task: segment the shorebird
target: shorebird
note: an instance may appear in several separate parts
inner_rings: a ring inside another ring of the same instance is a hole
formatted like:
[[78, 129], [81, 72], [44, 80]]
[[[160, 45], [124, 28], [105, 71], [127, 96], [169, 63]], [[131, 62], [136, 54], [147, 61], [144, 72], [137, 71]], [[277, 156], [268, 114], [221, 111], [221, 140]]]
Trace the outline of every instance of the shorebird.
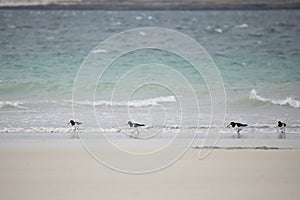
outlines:
[[227, 127], [231, 127], [237, 130], [237, 138], [241, 137], [240, 136], [240, 132], [244, 126], [245, 127], [249, 125], [240, 123], [233, 122], [229, 122], [231, 123], [227, 125]]
[[74, 132], [77, 128], [78, 130], [77, 125], [83, 124], [82, 123], [77, 121], [71, 120], [70, 120], [68, 124], [70, 124], [73, 128], [74, 126]]
[[128, 121], [128, 122], [129, 127], [133, 128], [132, 127], [136, 129], [130, 133], [133, 134], [135, 132], [137, 132], [137, 135], [133, 137], [137, 137], [139, 134], [139, 132], [137, 128], [140, 127], [145, 126], [145, 124], [134, 123], [130, 121]]
[[145, 126], [145, 124], [134, 123], [130, 121], [128, 121], [128, 125], [131, 127], [137, 128], [135, 127]]
[[279, 120], [277, 125], [280, 130], [282, 135], [285, 137], [285, 131], [286, 123], [284, 123], [280, 121]]

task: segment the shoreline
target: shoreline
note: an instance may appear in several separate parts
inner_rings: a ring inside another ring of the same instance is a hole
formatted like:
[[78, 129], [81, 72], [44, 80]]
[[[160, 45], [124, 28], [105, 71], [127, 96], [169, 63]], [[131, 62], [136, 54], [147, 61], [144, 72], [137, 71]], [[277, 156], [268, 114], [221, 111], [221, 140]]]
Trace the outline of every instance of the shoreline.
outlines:
[[59, 3], [37, 4], [14, 4], [8, 5], [4, 4], [0, 5], [0, 9], [16, 9], [45, 10], [120, 10], [138, 10], [151, 11], [155, 10], [159, 11], [172, 10], [191, 10], [189, 11], [198, 10], [269, 10], [292, 9], [300, 9], [300, 2], [274, 3], [213, 3], [191, 2], [112, 2], [98, 2], [96, 3]]
[[[265, 151], [279, 151], [283, 150], [294, 151], [300, 151], [300, 140], [273, 139], [264, 140], [256, 139], [219, 139], [216, 143], [216, 139], [209, 138], [211, 139], [198, 139], [194, 140], [192, 144], [187, 148], [190, 150], [212, 150], [237, 151], [242, 150]], [[80, 139], [77, 137], [70, 135], [70, 137], [58, 138], [47, 138], [43, 137], [31, 138], [6, 138], [0, 137], [0, 146], [10, 143], [49, 143], [53, 142], [57, 144], [64, 143], [82, 143], [89, 142], [93, 140], [105, 144], [109, 141], [115, 144], [129, 146], [136, 149], [151, 148], [154, 146], [163, 146], [167, 144], [170, 139], [166, 138], [162, 139], [140, 140], [131, 138], [123, 139], [119, 139], [109, 140], [102, 138], [101, 140], [100, 138]], [[191, 139], [178, 139], [177, 143], [178, 142], [187, 145]]]

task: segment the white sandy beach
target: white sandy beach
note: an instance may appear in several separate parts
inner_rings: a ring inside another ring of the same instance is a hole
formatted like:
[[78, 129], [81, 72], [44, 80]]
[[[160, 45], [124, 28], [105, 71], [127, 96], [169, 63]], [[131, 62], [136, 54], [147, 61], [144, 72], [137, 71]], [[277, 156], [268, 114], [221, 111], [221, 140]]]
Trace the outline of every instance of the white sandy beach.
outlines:
[[[215, 150], [206, 158], [202, 160], [197, 159], [198, 150], [190, 148], [180, 160], [170, 167], [154, 173], [141, 175], [132, 175], [120, 173], [107, 168], [97, 162], [87, 153], [78, 140], [1, 140], [0, 145], [0, 199], [7, 199], [120, 199], [124, 200], [141, 199], [245, 199], [298, 199], [300, 195], [300, 150]], [[110, 154], [118, 160], [118, 155]]]

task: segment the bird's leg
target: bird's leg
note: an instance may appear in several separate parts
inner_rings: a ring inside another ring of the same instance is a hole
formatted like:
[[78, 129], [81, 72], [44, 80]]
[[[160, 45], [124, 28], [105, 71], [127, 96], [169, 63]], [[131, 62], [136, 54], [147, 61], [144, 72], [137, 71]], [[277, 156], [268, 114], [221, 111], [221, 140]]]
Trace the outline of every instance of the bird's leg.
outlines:
[[[133, 137], [137, 138], [139, 134], [139, 132], [137, 128], [135, 128], [134, 131], [131, 132], [133, 136]], [[136, 132], [138, 134], [133, 134]]]
[[237, 130], [237, 138], [240, 138], [240, 133], [241, 129], [239, 127]]
[[285, 138], [286, 134], [285, 136], [285, 128], [283, 126], [282, 131], [283, 138]]

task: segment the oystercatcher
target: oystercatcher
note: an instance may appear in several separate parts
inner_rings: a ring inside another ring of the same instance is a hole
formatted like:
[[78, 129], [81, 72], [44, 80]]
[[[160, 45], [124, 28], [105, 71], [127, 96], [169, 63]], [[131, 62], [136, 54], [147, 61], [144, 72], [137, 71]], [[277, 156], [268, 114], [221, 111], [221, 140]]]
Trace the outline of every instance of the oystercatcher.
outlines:
[[144, 124], [136, 123], [129, 121], [128, 122], [129, 127], [134, 128], [136, 129], [130, 133], [133, 134], [135, 132], [138, 134], [134, 136], [136, 138], [139, 134], [139, 132], [137, 128], [140, 127], [142, 127], [146, 125]]
[[74, 131], [79, 129], [78, 128], [77, 126], [82, 124], [82, 123], [77, 121], [71, 120], [70, 120], [68, 124], [70, 124], [74, 129]]
[[132, 127], [136, 128], [141, 126], [145, 126], [145, 124], [134, 123], [130, 121], [128, 121], [128, 125], [131, 127]]
[[279, 120], [277, 125], [280, 130], [282, 135], [285, 136], [285, 131], [286, 123], [284, 123], [280, 121]]
[[235, 122], [229, 122], [231, 123], [227, 125], [227, 127], [231, 127], [237, 130], [237, 135], [238, 139], [240, 136], [240, 132], [244, 126], [245, 127], [249, 125]]

